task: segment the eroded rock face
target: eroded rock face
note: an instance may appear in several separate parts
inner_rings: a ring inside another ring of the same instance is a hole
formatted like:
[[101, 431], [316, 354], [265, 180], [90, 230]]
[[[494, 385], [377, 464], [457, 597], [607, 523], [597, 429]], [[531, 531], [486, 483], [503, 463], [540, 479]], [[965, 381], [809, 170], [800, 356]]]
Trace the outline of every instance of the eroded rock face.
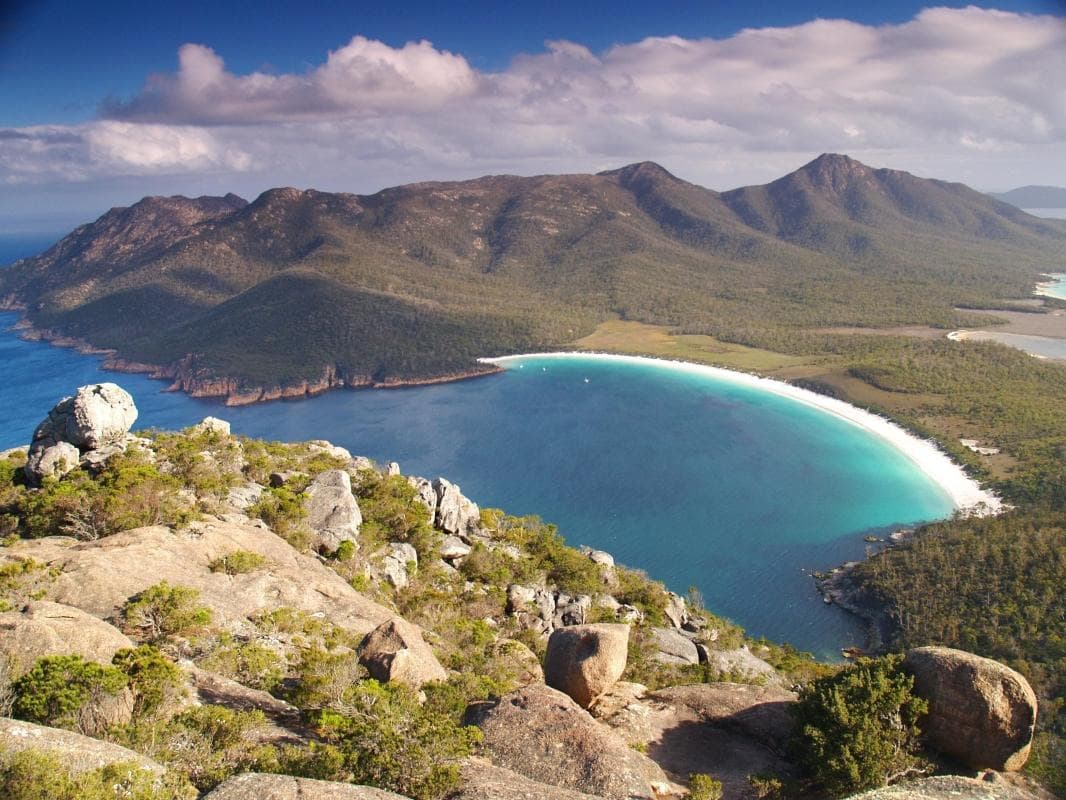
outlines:
[[150, 759], [124, 747], [68, 731], [0, 717], [0, 752], [11, 753], [29, 749], [39, 750], [56, 755], [67, 769], [74, 773], [79, 773], [97, 769], [114, 763], [131, 763], [148, 772], [161, 776], [165, 771], [163, 766]]
[[115, 627], [74, 607], [46, 601], [34, 601], [20, 610], [0, 613], [0, 655], [11, 663], [16, 673], [25, 672], [39, 658], [58, 655], [79, 655], [88, 660], [110, 665], [114, 654], [121, 649], [135, 647], [134, 643]]
[[591, 625], [582, 625], [558, 629], [549, 638], [545, 660], [545, 680], [548, 685], [567, 694], [583, 708], [588, 708], [597, 698], [620, 678], [626, 666], [629, 632], [629, 625], [600, 623]]
[[929, 702], [929, 714], [920, 725], [928, 741], [934, 748], [954, 757], [971, 767], [1011, 771], [1020, 769], [1028, 758], [1036, 721], [1037, 701], [1034, 692], [1023, 676], [999, 662], [954, 649], [938, 647], [922, 647], [907, 652], [902, 668], [914, 676], [916, 693]]
[[356, 785], [280, 775], [248, 773], [228, 779], [205, 796], [202, 800], [407, 800], [404, 796], [376, 788]]
[[382, 682], [397, 681], [417, 689], [426, 682], [447, 680], [447, 673], [424, 640], [419, 628], [397, 616], [382, 624], [368, 634], [359, 647], [360, 662], [367, 668], [372, 677]]
[[437, 497], [435, 526], [446, 533], [463, 536], [475, 531], [480, 521], [480, 512], [478, 506], [461, 494], [460, 487], [439, 476], [432, 485]]
[[46, 477], [59, 477], [77, 465], [83, 452], [91, 451], [122, 443], [137, 417], [137, 412], [132, 396], [114, 383], [102, 383], [80, 387], [74, 396], [65, 398], [57, 403], [35, 430], [24, 472], [30, 482], [36, 484]]
[[538, 782], [614, 800], [653, 799], [670, 785], [666, 776], [655, 763], [642, 754], [630, 748], [618, 734], [601, 725], [566, 695], [545, 685], [535, 684], [508, 693], [495, 702], [475, 704], [467, 711], [467, 722], [480, 726], [484, 735], [484, 745], [494, 764]]
[[353, 495], [350, 476], [344, 470], [329, 470], [318, 475], [306, 490], [307, 499], [308, 523], [316, 535], [316, 543], [321, 551], [334, 552], [344, 540], [358, 543], [358, 533], [363, 519], [356, 499]]
[[675, 664], [696, 664], [700, 662], [699, 652], [695, 643], [674, 628], [653, 628], [651, 632], [657, 651], [655, 658], [662, 663]]

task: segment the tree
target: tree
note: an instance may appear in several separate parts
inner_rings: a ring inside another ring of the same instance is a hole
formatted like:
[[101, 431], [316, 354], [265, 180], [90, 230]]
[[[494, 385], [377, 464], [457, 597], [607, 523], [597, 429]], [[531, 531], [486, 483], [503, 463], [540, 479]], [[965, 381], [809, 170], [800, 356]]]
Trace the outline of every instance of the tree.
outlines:
[[879, 659], [863, 659], [831, 676], [815, 680], [801, 691], [799, 700], [792, 709], [798, 727], [795, 744], [799, 759], [817, 781], [833, 793], [844, 794], [885, 785], [908, 774], [925, 771], [923, 764], [917, 757], [919, 729], [916, 722], [927, 710], [927, 703], [913, 694], [913, 678], [902, 672], [900, 655]]

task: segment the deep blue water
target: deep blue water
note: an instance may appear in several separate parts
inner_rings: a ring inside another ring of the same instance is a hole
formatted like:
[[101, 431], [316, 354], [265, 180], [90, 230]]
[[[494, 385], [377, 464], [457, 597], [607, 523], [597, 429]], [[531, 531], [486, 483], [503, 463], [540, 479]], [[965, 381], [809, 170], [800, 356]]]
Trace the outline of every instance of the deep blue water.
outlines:
[[0, 313], [0, 358], [7, 369], [0, 385], [0, 448], [27, 442], [34, 427], [57, 400], [81, 384], [106, 380], [118, 382], [133, 394], [141, 414], [136, 427], [181, 428], [211, 414], [230, 420], [236, 432], [281, 440], [325, 438], [380, 461], [398, 460], [406, 474], [450, 477], [476, 502], [518, 514], [535, 513], [557, 524], [569, 542], [607, 549], [622, 563], [642, 568], [678, 592], [698, 586], [709, 608], [740, 623], [751, 632], [830, 656], [861, 638], [853, 620], [835, 608], [824, 606], [803, 569], [823, 569], [864, 554], [863, 534], [950, 514], [949, 499], [903, 456], [876, 437], [824, 412], [759, 390], [644, 364], [534, 360], [501, 375], [452, 384], [396, 390], [336, 391], [314, 399], [237, 408], [162, 391], [165, 384], [139, 376], [100, 371], [98, 359], [20, 339], [7, 330], [17, 317]]

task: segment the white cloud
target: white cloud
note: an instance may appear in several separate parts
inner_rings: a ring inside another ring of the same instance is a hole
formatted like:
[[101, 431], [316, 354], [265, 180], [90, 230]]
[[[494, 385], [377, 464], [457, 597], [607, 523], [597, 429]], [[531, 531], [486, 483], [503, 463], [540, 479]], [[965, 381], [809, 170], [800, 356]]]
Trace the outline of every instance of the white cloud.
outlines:
[[503, 72], [479, 73], [462, 57], [421, 41], [396, 48], [358, 36], [328, 55], [324, 63], [302, 74], [230, 73], [219, 54], [199, 43], [182, 46], [176, 73], [152, 76], [136, 98], [104, 108], [104, 119], [74, 127], [48, 126], [0, 132], [0, 175], [10, 183], [93, 179], [100, 176], [242, 172], [260, 188], [286, 183], [358, 190], [419, 179], [465, 177], [491, 172], [589, 171], [647, 158], [660, 161], [684, 178], [722, 187], [774, 177], [820, 152], [838, 150], [872, 162], [997, 188], [1037, 181], [1066, 182], [1066, 19], [969, 8], [929, 8], [907, 23], [874, 27], [841, 20], [818, 20], [790, 28], [746, 29], [727, 39], [650, 38], [597, 53], [576, 42], [548, 41], [545, 52], [518, 56]]

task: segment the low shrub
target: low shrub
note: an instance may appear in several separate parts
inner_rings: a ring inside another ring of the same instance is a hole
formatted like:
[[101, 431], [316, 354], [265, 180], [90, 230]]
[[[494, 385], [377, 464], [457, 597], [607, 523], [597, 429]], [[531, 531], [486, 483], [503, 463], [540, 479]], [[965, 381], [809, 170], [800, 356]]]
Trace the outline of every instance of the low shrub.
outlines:
[[12, 715], [16, 718], [48, 726], [66, 728], [88, 735], [100, 735], [111, 722], [104, 708], [106, 701], [119, 695], [127, 686], [127, 676], [118, 668], [87, 661], [78, 655], [47, 656], [37, 660], [31, 669], [13, 683]]
[[208, 624], [212, 617], [211, 610], [198, 604], [199, 591], [191, 587], [173, 586], [163, 581], [143, 591], [126, 603], [122, 611], [122, 619], [127, 633], [147, 642], [159, 643], [171, 637], [187, 634]]

